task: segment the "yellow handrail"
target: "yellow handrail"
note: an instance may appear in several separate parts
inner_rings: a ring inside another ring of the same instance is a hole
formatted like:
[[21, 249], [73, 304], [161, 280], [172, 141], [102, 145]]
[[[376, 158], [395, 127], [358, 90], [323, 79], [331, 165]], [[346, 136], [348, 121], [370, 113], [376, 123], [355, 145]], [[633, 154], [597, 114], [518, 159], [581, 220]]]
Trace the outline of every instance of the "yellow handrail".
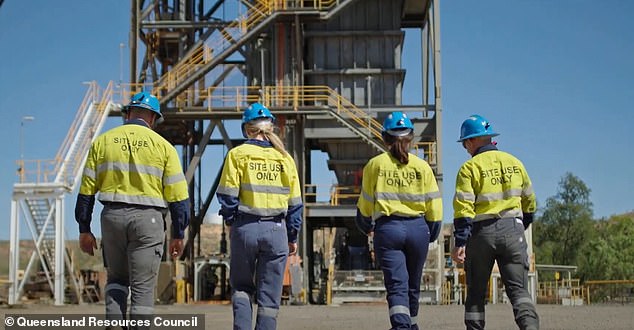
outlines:
[[586, 303], [591, 304], [591, 297], [595, 297], [595, 300], [613, 301], [617, 302], [632, 301], [634, 297], [633, 293], [634, 279], [628, 280], [592, 280], [584, 282], [585, 290]]
[[[239, 112], [250, 103], [258, 101], [269, 107], [284, 106], [289, 106], [298, 112], [300, 104], [308, 104], [329, 106], [335, 113], [350, 119], [369, 132], [372, 137], [380, 139], [382, 126], [377, 120], [329, 87], [325, 86], [267, 86], [263, 88], [256, 86], [224, 87], [212, 86], [205, 89], [193, 90], [187, 90], [182, 93], [183, 99], [191, 100], [197, 97], [206, 101], [206, 110], [211, 113], [215, 107], [235, 107]], [[185, 108], [177, 105], [179, 109]]]
[[583, 282], [585, 283], [583, 284], [587, 286], [591, 285], [595, 285], [614, 284], [634, 284], [634, 280], [591, 280]]
[[49, 183], [54, 181], [55, 171], [54, 173], [53, 169], [56, 163], [56, 159], [38, 159], [34, 160], [17, 160], [16, 162], [18, 165], [18, 172], [19, 182], [22, 183], [30, 182], [31, 183]]
[[426, 160], [429, 164], [434, 165], [436, 164], [436, 142], [418, 142], [413, 144], [413, 151], [417, 156]]
[[[382, 125], [373, 117], [339, 94], [333, 89], [327, 86], [267, 86], [263, 88], [259, 86], [235, 86], [229, 87], [212, 86], [202, 89], [189, 89], [181, 93], [176, 105], [179, 110], [184, 112], [187, 107], [179, 102], [179, 100], [192, 100], [197, 103], [205, 100], [206, 111], [213, 112], [215, 108], [224, 108], [233, 107], [238, 112], [243, 110], [248, 104], [258, 101], [269, 107], [290, 107], [296, 111], [300, 111], [300, 105], [307, 105], [328, 106], [330, 110], [358, 125], [361, 130], [367, 131], [370, 138], [381, 139]], [[130, 86], [130, 91], [147, 85], [134, 88]]]
[[[322, 204], [337, 205], [341, 205], [341, 201], [347, 199], [358, 199], [360, 192], [360, 186], [327, 185], [305, 184], [304, 187], [304, 193], [306, 204]], [[324, 187], [329, 187], [329, 201], [317, 201], [318, 196], [319, 188], [327, 189]]]
[[162, 92], [166, 92], [172, 89], [185, 79], [194, 73], [203, 65], [207, 63], [211, 60], [214, 49], [221, 50], [233, 43], [253, 27], [265, 18], [268, 10], [265, 2], [259, 2], [255, 5], [250, 5], [246, 14], [236, 19], [220, 30], [220, 35], [216, 35], [209, 41], [209, 45], [203, 44], [189, 54], [189, 56], [183, 59], [162, 77], [157, 81], [152, 92], [156, 95], [162, 95]]
[[360, 192], [360, 186], [344, 186], [334, 185], [331, 192], [330, 203], [332, 205], [340, 205], [341, 201], [345, 199], [358, 199]]
[[586, 293], [581, 284], [579, 279], [563, 279], [559, 281], [544, 281], [538, 283], [537, 296], [550, 302], [559, 303], [562, 298], [578, 299], [585, 300], [585, 295]]
[[214, 35], [208, 42], [199, 46], [186, 57], [182, 59], [170, 70], [161, 77], [153, 87], [152, 93], [156, 95], [161, 95], [172, 89], [194, 73], [204, 65], [212, 60], [214, 51], [220, 52], [230, 45], [234, 43], [250, 30], [266, 18], [275, 12], [291, 9], [301, 9], [306, 8], [322, 10], [329, 10], [340, 3], [336, 0], [319, 0], [309, 2], [305, 1], [261, 0], [254, 3], [242, 2], [242, 4], [247, 6], [247, 12], [243, 15], [238, 17], [220, 30], [218, 35]]
[[[362, 132], [367, 132], [369, 138], [376, 140], [381, 140], [382, 125], [373, 117], [339, 94], [333, 89], [327, 86], [267, 86], [263, 88], [256, 86], [244, 86], [224, 87], [213, 86], [202, 89], [188, 89], [181, 94], [185, 100], [203, 100], [207, 111], [212, 112], [217, 108], [233, 108], [237, 112], [241, 112], [248, 104], [258, 101], [269, 107], [288, 107], [295, 111], [300, 111], [316, 106], [322, 106], [357, 125], [357, 129]], [[101, 93], [99, 87], [93, 82], [84, 98], [67, 136], [53, 161], [44, 160], [37, 164], [37, 182], [48, 182], [48, 178], [40, 177], [44, 173], [54, 173], [61, 168], [62, 162], [79, 127], [79, 118], [85, 115], [90, 102], [95, 102], [98, 113], [103, 113], [109, 100], [126, 104], [135, 92], [148, 89], [149, 84], [120, 84], [116, 90], [112, 81]], [[413, 147], [413, 151], [433, 165], [436, 161], [436, 142], [418, 142]], [[25, 161], [18, 161], [20, 182], [25, 182], [27, 173], [25, 167]], [[70, 165], [80, 163], [82, 155], [77, 154]], [[44, 170], [40, 167], [49, 163], [53, 164], [53, 168], [49, 170]], [[186, 111], [187, 107], [177, 105], [179, 111]], [[89, 143], [92, 139], [85, 139], [84, 144]]]

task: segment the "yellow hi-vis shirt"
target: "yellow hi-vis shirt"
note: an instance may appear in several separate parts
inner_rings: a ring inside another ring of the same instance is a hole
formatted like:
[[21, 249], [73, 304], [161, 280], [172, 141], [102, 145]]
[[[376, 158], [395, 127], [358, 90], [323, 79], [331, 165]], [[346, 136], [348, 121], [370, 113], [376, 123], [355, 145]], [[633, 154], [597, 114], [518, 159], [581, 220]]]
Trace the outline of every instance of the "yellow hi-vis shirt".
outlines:
[[430, 166], [423, 160], [413, 154], [409, 154], [409, 164], [403, 165], [388, 152], [386, 152], [371, 159], [363, 169], [362, 190], [357, 205], [360, 212], [364, 217], [370, 217], [375, 220], [383, 216], [388, 216], [392, 215], [408, 217], [425, 216], [425, 220], [431, 222], [442, 221], [442, 198], [434, 174]]
[[522, 218], [523, 213], [534, 213], [536, 209], [536, 198], [528, 175], [522, 163], [515, 157], [508, 153], [496, 150], [490, 150], [478, 154], [463, 164], [457, 175], [456, 182], [456, 190], [453, 203], [454, 211], [454, 219], [461, 218], [470, 218], [474, 221], [480, 221], [485, 219], [515, 217]]
[[300, 184], [294, 160], [289, 155], [285, 155], [272, 147], [263, 147], [249, 143], [245, 143], [230, 150], [226, 157], [217, 192], [230, 196], [237, 197], [239, 201], [238, 212], [264, 217], [286, 215], [290, 206], [302, 204]]
[[171, 144], [157, 133], [147, 127], [135, 124], [126, 124], [110, 130], [95, 139], [88, 154], [79, 194], [94, 195], [99, 192], [98, 199], [103, 202], [117, 202], [166, 208], [170, 202], [176, 202], [188, 199], [188, 188], [176, 150]]

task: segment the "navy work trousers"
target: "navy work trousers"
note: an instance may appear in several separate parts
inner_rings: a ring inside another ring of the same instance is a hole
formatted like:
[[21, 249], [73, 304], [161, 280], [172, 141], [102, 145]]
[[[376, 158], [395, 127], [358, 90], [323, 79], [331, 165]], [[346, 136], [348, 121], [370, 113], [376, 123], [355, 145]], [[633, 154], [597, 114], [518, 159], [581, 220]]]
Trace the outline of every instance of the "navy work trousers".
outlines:
[[374, 246], [384, 277], [384, 283], [386, 288], [390, 319], [392, 329], [418, 329], [417, 320], [419, 306], [420, 286], [423, 269], [427, 255], [430, 235], [429, 229], [423, 218], [399, 219], [399, 220], [383, 217], [376, 221], [374, 233]]
[[255, 330], [272, 330], [277, 328], [277, 316], [281, 300], [284, 272], [288, 254], [288, 241], [286, 227], [283, 221], [255, 221], [251, 219], [242, 219], [238, 217], [231, 227], [230, 232], [231, 260], [230, 281], [233, 292], [232, 297], [234, 324], [233, 330], [243, 330], [252, 329], [252, 309], [251, 300], [254, 295], [258, 306]]
[[467, 286], [467, 296], [465, 304], [465, 321], [466, 329], [485, 329], [485, 303], [489, 280], [494, 262], [497, 261], [501, 277], [505, 287], [506, 293], [512, 305], [516, 323], [520, 329], [539, 329], [539, 319], [534, 305], [528, 290], [528, 274], [529, 264], [527, 250], [527, 245], [524, 234], [524, 226], [521, 219], [509, 218], [486, 220], [474, 223], [471, 235], [467, 242], [465, 267]]

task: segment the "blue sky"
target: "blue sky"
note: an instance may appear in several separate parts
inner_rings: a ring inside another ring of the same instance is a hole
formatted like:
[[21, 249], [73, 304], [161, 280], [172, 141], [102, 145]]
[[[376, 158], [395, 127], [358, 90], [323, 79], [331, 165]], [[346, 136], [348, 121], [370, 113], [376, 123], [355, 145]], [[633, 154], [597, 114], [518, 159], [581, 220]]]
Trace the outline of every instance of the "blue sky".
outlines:
[[[443, 128], [443, 156], [445, 222], [452, 221], [451, 201], [455, 173], [468, 156], [456, 141], [462, 121], [471, 114], [478, 113], [488, 118], [500, 135], [497, 139], [500, 149], [513, 153], [523, 161], [532, 178], [540, 205], [556, 193], [558, 181], [567, 171], [577, 175], [590, 187], [596, 218], [634, 210], [630, 197], [634, 179], [632, 146], [634, 118], [631, 103], [634, 98], [634, 21], [630, 18], [634, 10], [634, 2], [623, 0], [594, 1], [586, 0], [518, 0], [514, 1], [443, 1], [441, 5]], [[68, 0], [61, 3], [42, 0], [18, 1], [7, 0], [0, 8], [0, 111], [0, 137], [5, 143], [5, 154], [0, 161], [0, 223], [7, 230], [0, 231], [0, 239], [8, 239], [12, 184], [17, 181], [15, 160], [20, 157], [20, 123], [23, 116], [35, 116], [35, 121], [25, 123], [23, 139], [25, 159], [50, 159], [54, 157], [66, 134], [86, 90], [82, 82], [96, 80], [102, 86], [120, 76], [120, 43], [128, 43], [130, 18], [128, 2]], [[406, 103], [420, 103], [416, 59], [408, 57], [408, 47], [416, 36], [407, 35], [403, 62], [409, 71], [403, 92]], [[66, 212], [67, 236], [76, 238], [77, 232], [73, 216], [74, 195], [68, 195]], [[124, 52], [124, 81], [128, 79], [128, 48]], [[114, 119], [110, 119], [109, 128], [119, 123]]]

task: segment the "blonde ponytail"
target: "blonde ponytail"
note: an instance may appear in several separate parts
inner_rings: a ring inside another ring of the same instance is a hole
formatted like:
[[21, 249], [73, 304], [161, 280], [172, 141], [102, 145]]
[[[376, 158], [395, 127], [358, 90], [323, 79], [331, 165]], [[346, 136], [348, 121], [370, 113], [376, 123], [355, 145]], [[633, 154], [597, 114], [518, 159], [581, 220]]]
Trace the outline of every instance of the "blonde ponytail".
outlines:
[[275, 128], [274, 124], [268, 120], [263, 120], [257, 121], [257, 120], [245, 124], [245, 130], [248, 137], [252, 138], [260, 134], [264, 135], [267, 140], [270, 141], [274, 148], [284, 155], [289, 155], [280, 137], [274, 132]]

